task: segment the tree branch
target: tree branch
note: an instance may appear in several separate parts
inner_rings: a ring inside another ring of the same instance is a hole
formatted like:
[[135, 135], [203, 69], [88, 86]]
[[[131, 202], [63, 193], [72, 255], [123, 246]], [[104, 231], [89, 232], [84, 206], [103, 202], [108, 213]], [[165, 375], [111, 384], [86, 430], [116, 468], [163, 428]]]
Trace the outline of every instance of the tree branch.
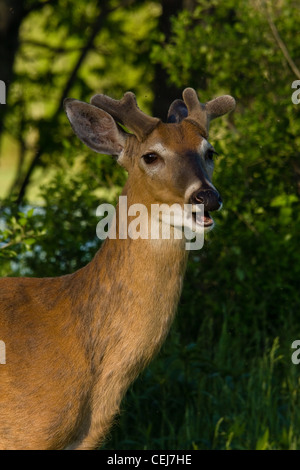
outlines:
[[[52, 116], [51, 121], [55, 121], [62, 110], [62, 103], [64, 99], [68, 94], [75, 80], [79, 70], [87, 55], [94, 46], [94, 42], [106, 19], [109, 14], [118, 9], [127, 7], [134, 3], [134, 0], [125, 0], [115, 7], [111, 8], [103, 7], [101, 12], [98, 16], [92, 28], [92, 31], [84, 47], [82, 48], [81, 53], [67, 81], [59, 99], [57, 107]], [[43, 153], [43, 148], [38, 148], [38, 149], [27, 171], [20, 189], [17, 200], [19, 206], [22, 202], [33, 172]], [[102, 0], [98, 0], [99, 7], [101, 7]]]
[[52, 52], [58, 53], [62, 53], [77, 52], [82, 50], [82, 47], [70, 47], [68, 48], [60, 46], [52, 46], [47, 43], [44, 43], [40, 41], [34, 40], [28, 40], [21, 41], [20, 45], [27, 45], [34, 46], [38, 48], [41, 48], [46, 49]]
[[291, 57], [285, 44], [282, 40], [276, 27], [271, 16], [271, 14], [268, 4], [267, 6], [267, 20], [275, 40], [276, 41], [284, 56], [291, 69], [297, 78], [300, 79], [300, 71]]
[[[90, 49], [93, 44], [98, 32], [99, 32], [102, 25], [109, 12], [108, 10], [102, 10], [94, 24], [91, 34], [86, 44], [83, 48], [75, 66], [72, 71], [69, 77], [59, 100], [58, 105], [51, 119], [52, 120], [56, 120], [57, 117], [61, 110], [61, 105], [64, 98], [69, 91], [84, 60]], [[42, 150], [43, 149], [39, 148], [36, 153], [29, 167], [25, 176], [19, 192], [17, 200], [17, 204], [20, 205], [24, 197], [27, 188], [31, 178], [33, 172], [42, 154]]]

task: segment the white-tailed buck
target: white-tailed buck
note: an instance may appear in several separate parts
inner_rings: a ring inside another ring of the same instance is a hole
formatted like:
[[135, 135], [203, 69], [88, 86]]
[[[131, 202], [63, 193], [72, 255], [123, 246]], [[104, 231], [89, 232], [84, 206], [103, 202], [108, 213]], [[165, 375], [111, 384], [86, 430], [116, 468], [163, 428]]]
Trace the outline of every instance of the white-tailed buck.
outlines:
[[[183, 238], [175, 237], [175, 232], [183, 228], [173, 226], [171, 239], [131, 238], [107, 238], [94, 258], [87, 266], [72, 274], [55, 278], [0, 278], [0, 338], [5, 344], [6, 364], [0, 364], [0, 448], [5, 449], [94, 449], [103, 442], [127, 389], [157, 352], [162, 344], [172, 323], [181, 291], [188, 253]], [[153, 204], [193, 204], [194, 219], [199, 230], [210, 230], [214, 224], [209, 212], [220, 209], [221, 199], [212, 182], [214, 148], [207, 140], [209, 121], [230, 111], [235, 107], [234, 98], [225, 95], [201, 105], [194, 89], [188, 88], [183, 91], [183, 100], [175, 100], [170, 107], [167, 124], [146, 115], [137, 107], [134, 95], [128, 91], [119, 102], [104, 95], [95, 95], [89, 104], [71, 99], [65, 100], [65, 109], [73, 129], [79, 138], [96, 152], [112, 155], [128, 172], [128, 179], [122, 194], [128, 197], [128, 206], [139, 202], [149, 208]], [[196, 215], [200, 204], [204, 204], [204, 214], [198, 221]], [[163, 224], [161, 217], [154, 223]], [[132, 133], [126, 132], [121, 124]]]

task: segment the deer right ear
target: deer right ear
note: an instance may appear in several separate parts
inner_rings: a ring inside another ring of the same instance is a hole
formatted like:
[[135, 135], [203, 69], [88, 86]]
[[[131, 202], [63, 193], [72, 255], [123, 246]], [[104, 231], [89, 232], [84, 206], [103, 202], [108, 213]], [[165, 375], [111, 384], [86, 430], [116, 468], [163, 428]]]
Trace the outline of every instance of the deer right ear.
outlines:
[[186, 106], [183, 100], [177, 99], [171, 104], [171, 105], [168, 112], [167, 121], [169, 123], [179, 123], [188, 116], [188, 111]]
[[64, 99], [64, 108], [73, 130], [83, 143], [96, 152], [99, 153], [117, 156], [121, 153], [124, 148], [127, 134], [123, 131], [121, 129], [110, 115], [104, 111], [90, 104], [73, 99]]

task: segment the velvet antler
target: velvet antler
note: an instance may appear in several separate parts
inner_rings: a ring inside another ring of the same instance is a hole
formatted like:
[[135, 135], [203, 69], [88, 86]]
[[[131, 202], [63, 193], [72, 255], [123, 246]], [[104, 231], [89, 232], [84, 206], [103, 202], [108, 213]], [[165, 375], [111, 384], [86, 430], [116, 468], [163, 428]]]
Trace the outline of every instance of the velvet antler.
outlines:
[[150, 117], [140, 110], [137, 105], [135, 95], [131, 92], [126, 92], [121, 100], [116, 100], [102, 94], [99, 94], [92, 97], [91, 104], [103, 110], [108, 113], [118, 122], [122, 124], [135, 134], [139, 141], [143, 141], [152, 131], [160, 121], [158, 118]]
[[210, 121], [217, 117], [221, 116], [234, 109], [235, 105], [235, 99], [229, 95], [224, 95], [214, 99], [204, 104], [199, 102], [197, 94], [195, 90], [191, 88], [186, 88], [183, 92], [183, 100], [176, 100], [170, 105], [168, 116], [168, 122], [180, 122], [184, 119], [196, 123], [201, 129], [205, 137], [208, 136], [209, 126]]
[[[191, 88], [186, 88], [183, 92], [183, 100], [178, 99], [173, 102], [169, 108], [168, 119], [169, 123], [177, 123], [183, 120], [191, 121], [199, 126], [204, 136], [208, 136], [209, 125], [210, 121], [234, 109], [235, 105], [235, 99], [229, 95], [224, 95], [214, 99], [204, 104], [199, 102], [197, 94], [195, 90]], [[111, 115], [116, 121], [125, 126], [134, 133], [139, 141], [143, 141], [154, 129], [160, 121], [158, 118], [149, 116], [143, 112], [138, 108], [135, 96], [132, 92], [126, 92], [121, 100], [116, 100], [102, 94], [95, 95], [91, 100], [91, 104], [101, 109]]]

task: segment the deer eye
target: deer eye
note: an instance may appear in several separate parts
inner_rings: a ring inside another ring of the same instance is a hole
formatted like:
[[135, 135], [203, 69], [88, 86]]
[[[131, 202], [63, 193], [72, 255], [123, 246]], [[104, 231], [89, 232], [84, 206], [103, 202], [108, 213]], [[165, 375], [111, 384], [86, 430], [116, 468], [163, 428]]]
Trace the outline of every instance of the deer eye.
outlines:
[[145, 162], [147, 165], [151, 165], [152, 164], [158, 160], [158, 155], [154, 153], [149, 153], [142, 156], [142, 157]]
[[214, 159], [214, 155], [220, 155], [212, 148], [210, 148], [206, 151], [205, 158], [209, 160], [213, 160]]

